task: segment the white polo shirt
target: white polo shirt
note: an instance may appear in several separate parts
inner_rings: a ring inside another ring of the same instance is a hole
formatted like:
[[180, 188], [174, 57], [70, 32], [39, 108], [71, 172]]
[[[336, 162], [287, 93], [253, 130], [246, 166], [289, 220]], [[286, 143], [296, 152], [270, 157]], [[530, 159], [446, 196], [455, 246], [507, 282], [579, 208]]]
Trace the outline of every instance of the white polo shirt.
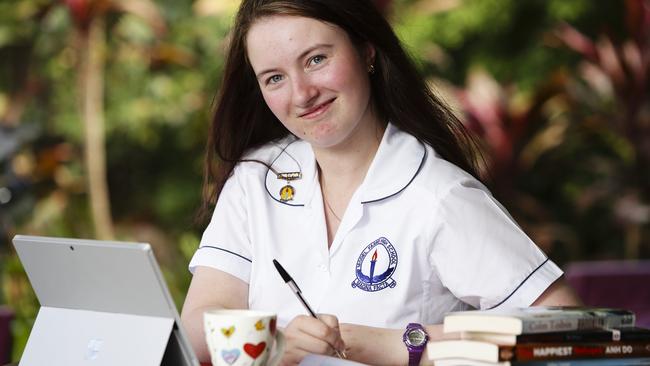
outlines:
[[317, 313], [335, 314], [341, 322], [388, 328], [403, 328], [410, 322], [440, 324], [446, 312], [478, 308], [529, 306], [562, 272], [526, 235], [484, 186], [470, 175], [437, 155], [431, 147], [389, 124], [364, 181], [353, 195], [332, 244], [328, 250], [324, 209], [315, 158], [310, 144], [291, 136], [258, 149], [245, 157], [270, 162], [277, 172], [302, 171], [302, 179], [290, 183], [295, 189], [294, 200], [280, 202], [280, 189], [287, 184], [263, 164], [241, 161], [223, 188], [212, 218], [189, 265], [191, 272], [198, 266], [212, 267], [236, 276], [249, 284], [249, 308], [277, 312], [280, 326], [285, 326], [294, 316], [307, 313], [274, 268], [272, 260], [277, 259], [294, 278], [306, 299]]

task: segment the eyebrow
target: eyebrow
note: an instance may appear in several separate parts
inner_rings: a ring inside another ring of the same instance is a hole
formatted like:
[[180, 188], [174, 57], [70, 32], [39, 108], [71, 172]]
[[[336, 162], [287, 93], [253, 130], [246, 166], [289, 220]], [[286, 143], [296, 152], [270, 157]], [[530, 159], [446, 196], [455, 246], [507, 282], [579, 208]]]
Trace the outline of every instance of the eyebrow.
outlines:
[[[317, 44], [307, 49], [300, 54], [297, 59], [301, 59], [305, 57], [306, 55], [319, 48], [331, 48], [334, 46], [331, 44]], [[256, 76], [258, 79], [263, 75], [268, 73], [277, 71], [277, 69], [275, 68], [269, 68], [271, 69], [267, 69], [263, 70], [256, 74]]]

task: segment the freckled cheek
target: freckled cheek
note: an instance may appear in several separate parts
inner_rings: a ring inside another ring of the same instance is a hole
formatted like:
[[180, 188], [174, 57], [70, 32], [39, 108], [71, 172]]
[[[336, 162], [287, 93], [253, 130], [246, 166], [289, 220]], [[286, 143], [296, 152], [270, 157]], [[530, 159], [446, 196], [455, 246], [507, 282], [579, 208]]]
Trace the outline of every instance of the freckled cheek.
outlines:
[[271, 111], [274, 115], [289, 131], [298, 136], [304, 136], [305, 134], [300, 125], [295, 123], [292, 117], [291, 105], [285, 94], [277, 90], [270, 93], [263, 93], [264, 100]]
[[[322, 84], [328, 88], [334, 90], [347, 93], [349, 98], [354, 99], [364, 99], [365, 94], [369, 94], [369, 81], [364, 73], [364, 70], [359, 68], [353, 61], [344, 65], [339, 65], [323, 76]], [[361, 102], [361, 100], [357, 100], [357, 102]]]
[[327, 72], [320, 75], [318, 82], [321, 85], [326, 88], [338, 91], [342, 91], [348, 88], [348, 84], [351, 76], [348, 71], [346, 67], [337, 67], [331, 69]]
[[272, 112], [280, 121], [284, 121], [289, 112], [288, 108], [288, 104], [286, 101], [286, 97], [281, 92], [275, 91], [273, 92], [263, 92], [263, 98], [269, 108]]

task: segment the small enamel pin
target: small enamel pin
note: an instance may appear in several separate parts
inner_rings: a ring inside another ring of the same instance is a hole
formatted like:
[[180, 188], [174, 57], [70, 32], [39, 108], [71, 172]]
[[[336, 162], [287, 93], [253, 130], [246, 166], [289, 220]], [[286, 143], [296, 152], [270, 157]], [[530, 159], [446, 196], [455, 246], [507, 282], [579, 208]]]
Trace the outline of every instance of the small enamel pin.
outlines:
[[286, 184], [288, 185], [283, 186], [280, 191], [280, 200], [283, 202], [293, 200], [295, 193], [295, 188], [288, 183]]
[[285, 172], [281, 173], [277, 173], [277, 179], [287, 180], [287, 184], [280, 189], [280, 201], [285, 202], [293, 200], [295, 193], [295, 188], [289, 183], [294, 180], [298, 180], [302, 178], [301, 172]]

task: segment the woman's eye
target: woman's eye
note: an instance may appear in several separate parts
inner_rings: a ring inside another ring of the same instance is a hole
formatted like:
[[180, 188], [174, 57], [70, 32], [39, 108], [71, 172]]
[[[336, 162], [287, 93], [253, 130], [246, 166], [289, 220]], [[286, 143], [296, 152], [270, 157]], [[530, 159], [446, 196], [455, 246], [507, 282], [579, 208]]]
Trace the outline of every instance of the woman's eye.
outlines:
[[317, 65], [321, 63], [325, 60], [325, 57], [321, 55], [318, 55], [311, 58], [310, 63], [313, 64]]
[[267, 84], [274, 84], [280, 82], [282, 80], [282, 76], [280, 75], [274, 75], [267, 79]]

